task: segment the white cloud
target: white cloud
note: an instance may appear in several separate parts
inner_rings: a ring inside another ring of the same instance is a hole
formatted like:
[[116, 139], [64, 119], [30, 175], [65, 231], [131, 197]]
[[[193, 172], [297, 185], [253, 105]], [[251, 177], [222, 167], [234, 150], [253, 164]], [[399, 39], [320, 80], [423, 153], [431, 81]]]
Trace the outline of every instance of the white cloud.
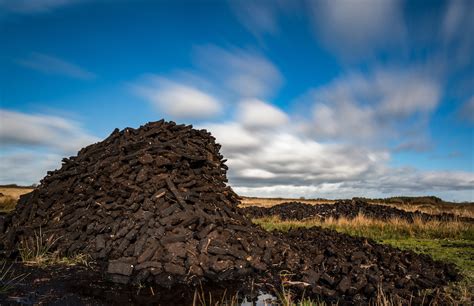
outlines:
[[454, 36], [455, 36], [458, 29], [462, 22], [463, 17], [465, 8], [464, 7], [464, 1], [459, 1], [455, 0], [453, 1], [449, 1], [448, 7], [445, 14], [443, 22], [443, 35], [446, 40], [450, 40]]
[[376, 136], [378, 132], [375, 126], [376, 125], [373, 110], [367, 107], [361, 107], [350, 101], [341, 100], [327, 103], [320, 103], [316, 102], [313, 110], [313, 114], [315, 133], [325, 138], [336, 139], [344, 138], [365, 139], [370, 139]]
[[275, 178], [276, 176], [275, 174], [265, 170], [261, 169], [245, 169], [241, 171], [240, 170], [239, 176], [243, 177], [241, 178], [246, 178], [246, 177], [254, 179], [256, 178], [259, 179], [266, 179]]
[[253, 132], [247, 130], [239, 124], [235, 123], [213, 124], [212, 123], [201, 126], [202, 128], [206, 128], [212, 131], [213, 136], [217, 138], [220, 144], [234, 152], [241, 152], [259, 146], [259, 140]]
[[216, 98], [192, 86], [172, 81], [168, 79], [156, 76], [147, 76], [144, 80], [133, 86], [135, 92], [150, 102], [160, 111], [173, 118], [182, 119], [204, 119], [214, 117], [220, 114], [222, 110], [222, 105]]
[[397, 118], [405, 118], [415, 113], [427, 113], [433, 111], [437, 106], [440, 100], [441, 92], [441, 85], [434, 79], [430, 76], [426, 76], [416, 71], [410, 70], [406, 71], [378, 71], [375, 75], [372, 80], [367, 80], [377, 87], [374, 90], [380, 99], [379, 111], [389, 116], [393, 116]]
[[278, 20], [283, 14], [294, 13], [298, 11], [301, 7], [301, 1], [289, 0], [256, 1], [246, 1], [230, 0], [229, 3], [232, 10], [238, 19], [242, 24], [249, 31], [258, 38], [264, 34], [277, 34], [279, 30]]
[[200, 47], [196, 49], [196, 61], [199, 67], [213, 79], [220, 84], [221, 83], [237, 97], [246, 98], [265, 98], [277, 92], [282, 83], [283, 79], [281, 74], [277, 68], [267, 59], [258, 53], [239, 49], [227, 50], [214, 46], [207, 46], [205, 47]]
[[474, 124], [474, 95], [473, 95], [463, 104], [458, 113], [460, 118]]
[[356, 196], [378, 197], [394, 195], [421, 195], [432, 194], [457, 200], [474, 200], [472, 196], [474, 173], [462, 171], [422, 171], [412, 168], [390, 167], [390, 154], [387, 150], [373, 149], [360, 145], [321, 143], [290, 130], [286, 131], [276, 129], [254, 132], [236, 121], [220, 124], [207, 124], [200, 126], [208, 129], [222, 145], [222, 152], [228, 160], [230, 182], [234, 189], [242, 195], [280, 197], [315, 197], [344, 198]]
[[57, 169], [61, 166], [61, 161], [64, 156], [58, 154], [39, 152], [36, 150], [15, 150], [8, 153], [0, 153], [0, 184], [7, 184], [30, 185], [39, 182], [47, 173], [47, 171], [51, 171]]
[[369, 151], [354, 147], [322, 144], [308, 138], [304, 138], [292, 133], [274, 129], [256, 133], [235, 122], [230, 122], [217, 125], [209, 124], [204, 126], [216, 137], [217, 141], [223, 145], [222, 149], [225, 155], [229, 160], [230, 174], [232, 179], [239, 184], [244, 184], [255, 179], [253, 183], [260, 184], [258, 180], [265, 179], [264, 184], [277, 184], [282, 182], [301, 185], [349, 179], [360, 175], [368, 171], [371, 167], [388, 158], [387, 153], [382, 151], [378, 152]]
[[81, 128], [77, 122], [54, 116], [39, 114], [29, 114], [5, 110], [0, 110], [0, 143], [4, 146], [48, 147], [69, 154], [75, 153], [82, 147], [97, 141], [97, 138], [87, 133]]
[[4, 9], [4, 10], [16, 13], [27, 13], [29, 14], [34, 13], [39, 13], [48, 12], [54, 9], [65, 6], [81, 2], [85, 2], [87, 0], [0, 0], [0, 8]]
[[[379, 68], [368, 74], [352, 73], [344, 76], [314, 90], [302, 98], [302, 102], [313, 104], [313, 117], [309, 129], [318, 137], [324, 139], [365, 141], [379, 140], [388, 137], [393, 138], [420, 128], [420, 124], [426, 124], [431, 113], [438, 106], [441, 96], [441, 86], [438, 80], [432, 78], [415, 69], [401, 70]], [[411, 121], [416, 117], [415, 124]]]
[[28, 185], [38, 182], [41, 178], [45, 176], [47, 171], [57, 169], [61, 164], [61, 159], [68, 156], [75, 155], [79, 149], [98, 141], [99, 139], [83, 130], [77, 122], [56, 116], [40, 114], [30, 114], [4, 110], [0, 110], [0, 184], [13, 183]]
[[267, 33], [274, 34], [277, 30], [278, 26], [277, 21], [278, 10], [276, 6], [269, 6], [267, 2], [263, 1], [229, 1], [230, 5], [240, 22], [251, 32], [255, 35], [258, 35], [260, 33]]
[[97, 78], [95, 74], [80, 67], [74, 64], [59, 58], [39, 53], [31, 53], [27, 58], [21, 59], [16, 62], [22, 66], [42, 72], [48, 74], [60, 75], [84, 80], [89, 80]]
[[376, 0], [362, 0], [356, 1], [332, 0], [330, 1], [317, 1], [309, 2], [310, 9], [313, 14], [313, 21], [320, 36], [330, 48], [336, 51], [343, 56], [348, 57], [371, 55], [375, 49], [395, 45], [403, 40], [405, 31], [403, 22], [401, 1], [393, 0], [380, 1]]
[[245, 127], [252, 128], [273, 128], [280, 127], [288, 123], [289, 119], [287, 115], [282, 111], [276, 107], [263, 101], [256, 99], [248, 99], [240, 102], [238, 106], [237, 115], [238, 121], [242, 123]]

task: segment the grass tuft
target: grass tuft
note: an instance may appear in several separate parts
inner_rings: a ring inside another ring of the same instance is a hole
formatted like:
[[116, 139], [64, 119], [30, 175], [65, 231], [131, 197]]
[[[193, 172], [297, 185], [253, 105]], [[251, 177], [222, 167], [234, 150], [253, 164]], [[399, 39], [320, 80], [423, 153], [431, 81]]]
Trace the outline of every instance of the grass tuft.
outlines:
[[1, 196], [0, 199], [0, 212], [9, 212], [13, 210], [15, 208], [17, 201], [18, 200], [11, 196]]
[[29, 264], [42, 265], [47, 263], [53, 257], [55, 257], [54, 253], [51, 252], [51, 250], [60, 237], [55, 238], [53, 234], [48, 237], [44, 234], [40, 227], [39, 232], [34, 231], [34, 237], [30, 237], [23, 239], [20, 243], [19, 251], [22, 261]]
[[16, 276], [12, 270], [11, 272], [12, 264], [8, 266], [6, 262], [2, 262], [0, 265], [0, 294], [4, 294], [11, 290], [25, 278], [29, 275], [27, 274], [18, 274]]
[[34, 237], [30, 237], [21, 241], [19, 249], [20, 255], [23, 262], [30, 265], [40, 266], [57, 265], [55, 264], [71, 266], [76, 265], [90, 266], [92, 260], [90, 256], [85, 254], [77, 254], [67, 257], [60, 257], [56, 252], [52, 252], [55, 245], [61, 238], [53, 235], [46, 236], [40, 228], [39, 232], [35, 232]]

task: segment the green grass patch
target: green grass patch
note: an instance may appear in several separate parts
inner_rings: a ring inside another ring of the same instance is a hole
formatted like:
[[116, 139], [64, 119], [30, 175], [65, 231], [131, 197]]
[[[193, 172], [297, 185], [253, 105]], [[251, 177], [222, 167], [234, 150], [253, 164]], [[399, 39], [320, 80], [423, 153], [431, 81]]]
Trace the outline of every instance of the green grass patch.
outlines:
[[474, 241], [470, 240], [460, 240], [438, 239], [424, 239], [408, 238], [403, 240], [393, 239], [382, 239], [377, 241], [388, 244], [401, 249], [410, 250], [417, 252], [431, 255], [434, 259], [454, 263], [460, 268], [464, 275], [474, 281]]

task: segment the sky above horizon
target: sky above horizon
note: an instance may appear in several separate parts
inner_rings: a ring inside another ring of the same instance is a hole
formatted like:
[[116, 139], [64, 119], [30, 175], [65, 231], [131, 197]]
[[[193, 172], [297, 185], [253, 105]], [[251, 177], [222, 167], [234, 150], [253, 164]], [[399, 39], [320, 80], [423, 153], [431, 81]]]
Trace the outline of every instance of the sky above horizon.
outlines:
[[230, 185], [241, 195], [275, 197], [335, 198], [434, 195], [453, 201], [474, 201], [474, 1], [331, 0], [305, 1], [141, 1], [119, 0], [0, 0], [0, 184], [13, 183], [25, 185], [36, 183], [50, 170], [60, 167], [62, 157], [75, 155], [81, 147], [104, 139], [116, 128], [135, 127], [163, 118], [209, 130], [222, 146], [222, 152], [228, 160]]

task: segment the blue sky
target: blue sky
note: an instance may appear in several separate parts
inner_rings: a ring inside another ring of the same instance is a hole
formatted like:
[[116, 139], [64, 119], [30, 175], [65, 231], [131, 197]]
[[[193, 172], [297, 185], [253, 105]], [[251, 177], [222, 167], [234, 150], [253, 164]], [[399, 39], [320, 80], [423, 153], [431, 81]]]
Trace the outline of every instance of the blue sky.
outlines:
[[393, 195], [437, 195], [449, 200], [474, 201], [474, 60], [474, 7], [471, 1], [322, 1], [202, 1], [0, 0], [0, 183], [36, 184], [49, 170], [59, 167], [62, 156], [75, 155], [79, 148], [104, 138], [115, 128], [137, 127], [147, 122], [164, 118], [209, 129], [223, 146], [223, 153], [228, 158], [230, 182], [237, 192], [247, 195], [345, 198], [353, 196], [383, 197]]

